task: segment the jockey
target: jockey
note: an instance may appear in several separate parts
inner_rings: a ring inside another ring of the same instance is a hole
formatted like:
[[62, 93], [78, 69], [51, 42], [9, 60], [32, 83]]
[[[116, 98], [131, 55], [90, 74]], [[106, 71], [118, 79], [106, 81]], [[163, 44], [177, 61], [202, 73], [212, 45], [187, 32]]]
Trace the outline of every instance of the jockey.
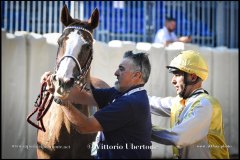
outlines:
[[169, 72], [173, 74], [171, 82], [176, 89], [177, 97], [170, 97], [162, 98], [153, 96], [149, 98], [152, 113], [154, 112], [161, 116], [170, 116], [170, 129], [162, 129], [157, 126], [153, 126], [152, 131], [152, 140], [165, 145], [173, 145], [173, 157], [178, 158], [193, 159], [197, 158], [202, 159], [209, 159], [213, 158], [222, 159], [229, 158], [229, 154], [227, 146], [225, 142], [223, 125], [222, 110], [218, 101], [207, 93], [202, 87], [202, 82], [208, 78], [208, 65], [200, 54], [192, 50], [182, 51], [182, 52], [172, 60], [169, 66], [167, 66]]

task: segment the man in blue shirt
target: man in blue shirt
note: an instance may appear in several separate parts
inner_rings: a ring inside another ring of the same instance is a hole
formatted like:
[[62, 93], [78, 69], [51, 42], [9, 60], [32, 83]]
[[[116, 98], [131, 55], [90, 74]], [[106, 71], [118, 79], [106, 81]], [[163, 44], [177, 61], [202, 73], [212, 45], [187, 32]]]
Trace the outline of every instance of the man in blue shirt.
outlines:
[[[118, 158], [125, 159], [136, 158], [151, 159], [151, 131], [152, 127], [150, 109], [148, 98], [146, 91], [143, 87], [148, 80], [151, 68], [148, 56], [144, 53], [139, 53], [135, 54], [131, 51], [125, 52], [125, 54], [115, 74], [117, 80], [114, 87], [106, 89], [92, 89], [92, 93], [85, 91], [80, 92], [78, 88], [73, 88], [70, 93], [79, 96], [70, 96], [62, 102], [66, 105], [61, 107], [71, 123], [74, 125], [79, 133], [91, 133], [101, 131], [103, 131], [104, 137], [104, 141], [99, 143], [98, 150], [99, 148], [99, 158], [108, 159], [113, 159]], [[79, 104], [98, 105], [100, 109], [91, 117], [87, 117], [70, 104], [72, 103]]]

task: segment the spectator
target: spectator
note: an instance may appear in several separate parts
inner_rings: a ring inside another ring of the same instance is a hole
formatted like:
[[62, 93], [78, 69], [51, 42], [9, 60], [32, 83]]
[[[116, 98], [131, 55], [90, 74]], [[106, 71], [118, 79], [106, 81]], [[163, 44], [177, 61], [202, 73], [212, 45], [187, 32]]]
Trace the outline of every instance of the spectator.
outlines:
[[158, 30], [158, 31], [155, 37], [154, 43], [160, 43], [164, 45], [164, 46], [168, 46], [169, 44], [177, 41], [187, 43], [192, 41], [192, 40], [191, 36], [185, 36], [178, 38], [177, 37], [174, 32], [176, 28], [176, 20], [173, 18], [166, 18], [165, 22], [165, 26], [162, 29]]

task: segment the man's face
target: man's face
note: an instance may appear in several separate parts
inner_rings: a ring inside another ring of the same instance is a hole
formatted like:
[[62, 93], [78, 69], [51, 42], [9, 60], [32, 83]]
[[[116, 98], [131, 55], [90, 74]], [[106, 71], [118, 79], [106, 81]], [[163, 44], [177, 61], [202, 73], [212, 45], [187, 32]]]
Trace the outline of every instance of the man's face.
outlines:
[[167, 28], [169, 32], [173, 32], [176, 28], [176, 22], [174, 21], [171, 21], [167, 22]]
[[176, 89], [176, 93], [181, 96], [183, 92], [185, 87], [184, 80], [184, 72], [180, 71], [175, 71], [177, 72], [173, 72], [173, 76], [171, 82], [173, 84]]
[[133, 63], [131, 59], [125, 58], [124, 58], [121, 63], [120, 63], [118, 68], [115, 73], [116, 78], [117, 76], [117, 81], [115, 83], [115, 87], [118, 91], [123, 92], [127, 90], [134, 85], [134, 79], [133, 81], [134, 72]]

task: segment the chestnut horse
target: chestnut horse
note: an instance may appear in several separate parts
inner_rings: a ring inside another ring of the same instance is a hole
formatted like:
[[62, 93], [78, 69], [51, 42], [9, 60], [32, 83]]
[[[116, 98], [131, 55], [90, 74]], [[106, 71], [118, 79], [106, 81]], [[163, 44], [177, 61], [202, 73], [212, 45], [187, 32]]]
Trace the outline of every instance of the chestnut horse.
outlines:
[[[92, 34], [94, 29], [98, 26], [99, 18], [99, 13], [97, 9], [94, 10], [88, 21], [84, 21], [77, 19], [72, 19], [65, 4], [61, 12], [61, 21], [65, 27], [63, 32], [58, 41], [59, 46], [57, 54], [56, 71], [54, 75], [54, 87], [55, 85], [54, 97], [59, 97], [67, 95], [71, 87], [80, 86], [84, 89], [90, 85], [90, 80], [94, 87], [103, 88], [109, 87], [108, 85], [99, 79], [93, 78], [90, 79], [90, 67], [93, 56], [93, 38]], [[67, 118], [59, 105], [53, 101], [49, 109], [43, 119], [43, 123], [46, 129], [45, 132], [39, 130], [37, 139], [38, 143], [37, 154], [37, 158], [46, 158], [76, 159], [74, 158], [88, 159], [93, 158], [91, 155], [91, 143], [95, 140], [96, 134], [81, 134], [76, 131], [74, 127]], [[87, 116], [91, 116], [91, 106], [76, 105], [74, 106]]]

